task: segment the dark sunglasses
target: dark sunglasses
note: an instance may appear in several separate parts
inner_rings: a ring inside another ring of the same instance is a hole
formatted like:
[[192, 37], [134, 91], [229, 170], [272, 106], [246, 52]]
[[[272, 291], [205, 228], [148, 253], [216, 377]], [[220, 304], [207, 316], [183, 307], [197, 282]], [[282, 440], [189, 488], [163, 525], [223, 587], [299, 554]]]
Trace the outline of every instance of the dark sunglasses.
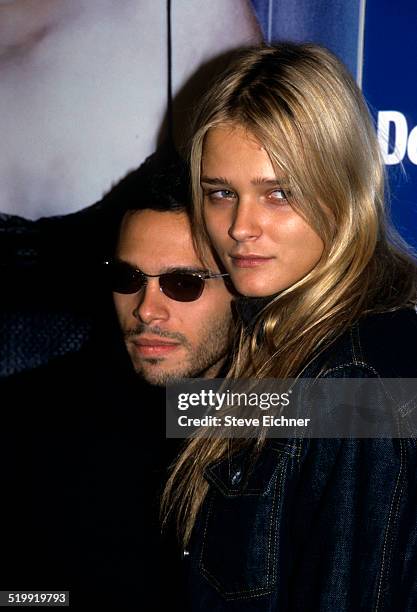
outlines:
[[113, 292], [125, 294], [132, 294], [137, 292], [144, 288], [147, 284], [147, 278], [159, 278], [159, 282], [160, 290], [168, 297], [176, 301], [185, 302], [189, 302], [197, 300], [202, 294], [206, 280], [230, 276], [227, 274], [204, 272], [200, 272], [184, 271], [180, 269], [165, 273], [154, 275], [147, 274], [125, 262], [114, 260], [106, 260], [104, 263], [104, 269], [107, 283]]

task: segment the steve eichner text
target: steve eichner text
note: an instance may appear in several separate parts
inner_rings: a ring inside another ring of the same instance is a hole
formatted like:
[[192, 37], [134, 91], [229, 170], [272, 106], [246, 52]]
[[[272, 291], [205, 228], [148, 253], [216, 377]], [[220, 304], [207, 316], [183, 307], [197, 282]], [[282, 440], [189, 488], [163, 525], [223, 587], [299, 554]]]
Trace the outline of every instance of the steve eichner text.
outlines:
[[258, 427], [262, 426], [265, 427], [308, 427], [312, 418], [287, 418], [282, 416], [276, 417], [272, 415], [263, 415], [262, 420], [258, 418], [241, 418], [229, 415], [225, 416], [223, 421], [220, 417], [207, 415], [201, 418], [189, 417], [182, 415], [178, 419], [178, 425], [182, 427]]
[[239, 393], [228, 391], [222, 393], [211, 391], [202, 390], [197, 393], [180, 393], [178, 396], [178, 410], [188, 410], [190, 406], [195, 407], [199, 406], [212, 407], [216, 410], [220, 410], [223, 406], [245, 406], [258, 407], [262, 410], [267, 410], [271, 407], [275, 407], [279, 406], [284, 407], [288, 406], [290, 402], [290, 391], [282, 393]]

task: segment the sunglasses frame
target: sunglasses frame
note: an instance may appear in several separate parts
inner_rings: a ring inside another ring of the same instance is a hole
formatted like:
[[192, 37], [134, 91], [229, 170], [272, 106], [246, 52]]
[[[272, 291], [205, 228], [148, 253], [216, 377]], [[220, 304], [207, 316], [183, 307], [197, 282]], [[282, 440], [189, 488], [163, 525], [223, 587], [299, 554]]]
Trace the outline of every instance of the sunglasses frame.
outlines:
[[159, 274], [148, 274], [124, 261], [108, 258], [103, 261], [103, 266], [110, 266], [116, 264], [120, 264], [129, 267], [132, 273], [143, 281], [143, 285], [135, 291], [123, 292], [112, 289], [113, 292], [125, 295], [133, 295], [147, 287], [147, 278], [159, 278], [174, 275], [179, 275], [197, 277], [202, 281], [200, 290], [197, 296], [187, 300], [175, 298], [171, 295], [167, 294], [159, 280], [159, 289], [165, 296], [174, 301], [183, 302], [190, 302], [198, 300], [201, 296], [204, 290], [206, 280], [215, 279], [225, 277], [229, 277], [229, 273], [213, 273], [209, 271], [205, 272], [195, 271], [196, 272], [181, 269], [181, 268]]

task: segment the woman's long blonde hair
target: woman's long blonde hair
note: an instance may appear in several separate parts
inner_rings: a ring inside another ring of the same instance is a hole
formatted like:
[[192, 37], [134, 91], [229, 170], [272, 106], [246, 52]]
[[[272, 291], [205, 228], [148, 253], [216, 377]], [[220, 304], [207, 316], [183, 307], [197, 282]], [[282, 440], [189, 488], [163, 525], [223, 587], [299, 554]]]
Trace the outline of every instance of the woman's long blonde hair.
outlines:
[[[211, 128], [221, 125], [243, 127], [261, 143], [278, 173], [285, 176], [291, 195], [291, 203], [323, 239], [324, 249], [321, 260], [308, 275], [279, 294], [262, 310], [250, 337], [237, 330], [238, 340], [229, 377], [280, 378], [297, 377], [315, 356], [331, 344], [354, 321], [366, 313], [387, 311], [416, 305], [416, 266], [406, 247], [387, 221], [384, 193], [385, 174], [374, 127], [362, 95], [348, 71], [333, 54], [318, 45], [283, 43], [243, 50], [203, 98], [197, 113], [191, 151], [194, 222], [197, 246], [202, 254], [208, 239], [205, 225], [200, 175], [205, 136]], [[174, 466], [163, 496], [164, 517], [175, 507], [178, 530], [184, 544], [188, 541], [198, 512], [208, 489], [203, 473], [207, 466], [231, 452], [231, 440], [198, 436], [189, 441]], [[241, 446], [250, 441], [234, 441]]]

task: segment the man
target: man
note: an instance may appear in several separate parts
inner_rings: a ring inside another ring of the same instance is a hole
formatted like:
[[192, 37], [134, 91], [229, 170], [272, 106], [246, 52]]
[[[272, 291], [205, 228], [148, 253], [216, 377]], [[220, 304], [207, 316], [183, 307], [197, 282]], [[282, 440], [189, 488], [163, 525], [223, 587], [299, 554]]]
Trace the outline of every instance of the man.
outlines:
[[180, 597], [177, 551], [160, 540], [158, 518], [159, 498], [168, 466], [177, 451], [177, 441], [165, 441], [165, 393], [163, 385], [185, 376], [218, 376], [227, 356], [231, 318], [231, 295], [214, 260], [204, 266], [195, 252], [185, 205], [188, 190], [185, 170], [179, 161], [154, 155], [110, 194], [110, 198], [119, 198], [122, 209], [121, 222], [113, 255], [103, 267], [105, 283], [113, 290], [116, 326], [104, 303], [97, 321], [95, 340], [81, 353], [56, 360], [43, 369], [22, 374], [2, 385], [3, 419], [0, 434], [0, 486], [8, 492], [2, 503], [2, 541], [0, 589], [69, 590], [73, 609], [142, 610], [145, 597], [151, 597], [152, 609], [162, 609], [160, 596], [169, 594], [172, 609], [185, 609]]
[[[192, 238], [190, 223], [185, 207], [186, 191], [181, 196], [180, 201], [171, 201], [181, 167], [174, 162], [165, 177], [151, 169], [158, 161], [152, 156], [141, 168], [143, 175], [154, 178], [148, 185], [148, 193], [141, 189], [140, 199], [135, 195], [129, 205], [131, 209], [123, 216], [114, 261], [107, 264], [110, 269], [109, 276], [113, 276], [114, 302], [118, 318], [134, 369], [151, 384], [160, 385], [185, 377], [215, 377], [223, 364], [228, 350], [231, 320], [231, 295], [217, 265], [211, 256], [208, 267], [203, 265], [195, 251]], [[140, 271], [146, 276], [137, 275], [139, 282], [130, 292], [123, 285], [118, 292], [117, 282], [122, 282], [125, 275], [127, 285], [135, 269]], [[182, 295], [195, 287], [198, 292], [194, 295]], [[164, 195], [167, 191], [171, 196], [167, 199]], [[142, 288], [135, 292], [140, 283]], [[169, 186], [169, 179], [175, 183]], [[198, 288], [203, 289], [200, 296]]]

